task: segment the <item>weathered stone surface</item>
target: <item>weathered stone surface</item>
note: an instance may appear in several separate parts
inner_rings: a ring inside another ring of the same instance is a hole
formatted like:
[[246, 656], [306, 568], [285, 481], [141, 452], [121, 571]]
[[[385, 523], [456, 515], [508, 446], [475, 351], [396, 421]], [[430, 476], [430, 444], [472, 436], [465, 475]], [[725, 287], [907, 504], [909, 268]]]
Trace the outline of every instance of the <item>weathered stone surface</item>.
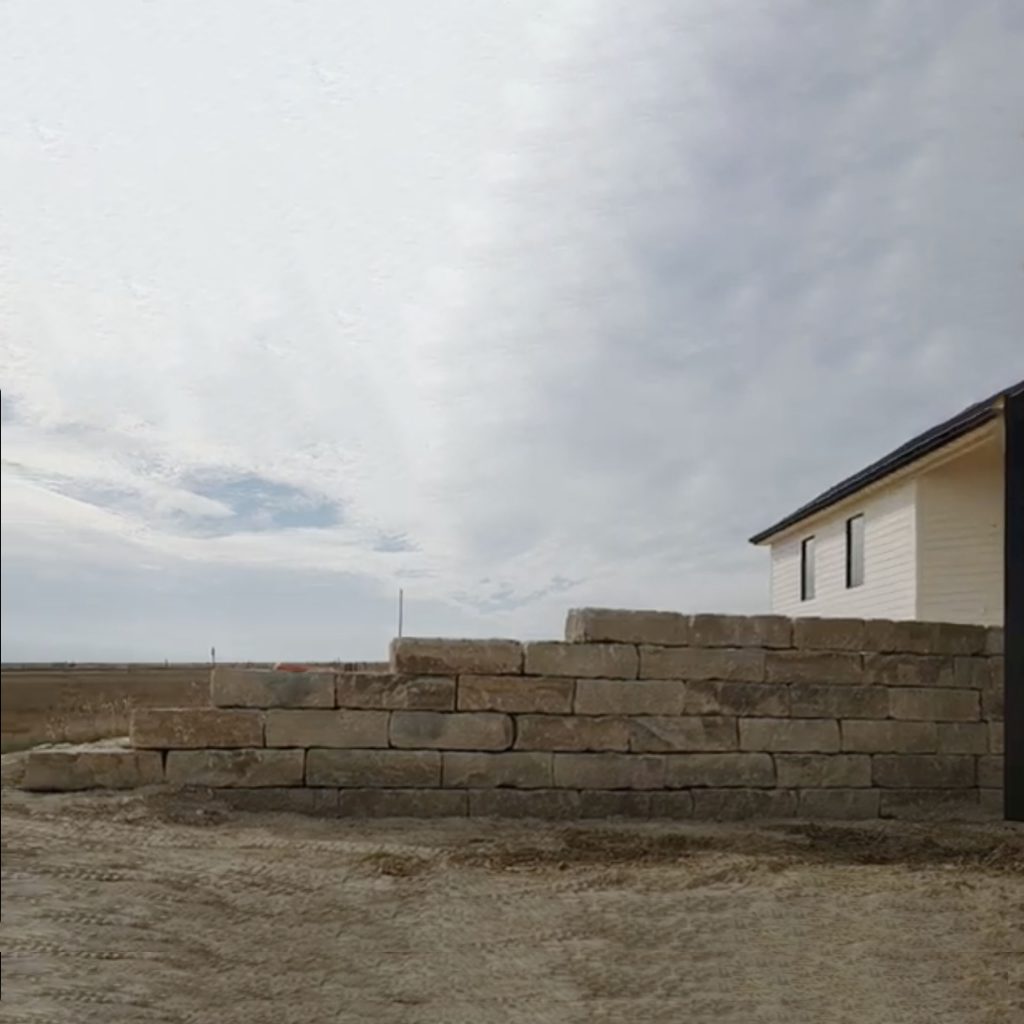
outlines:
[[258, 813], [294, 813], [321, 816], [333, 816], [337, 814], [338, 800], [338, 790], [334, 788], [317, 788], [305, 786], [292, 787], [242, 788], [225, 789], [216, 791], [219, 802], [237, 810]]
[[348, 788], [432, 788], [441, 786], [441, 755], [436, 751], [372, 750], [349, 750], [314, 748], [307, 752], [306, 785]]
[[333, 672], [319, 671], [294, 672], [244, 668], [218, 667], [213, 670], [211, 681], [211, 701], [215, 706], [253, 708], [333, 708], [335, 704], [335, 678]]
[[767, 651], [765, 669], [765, 681], [776, 683], [855, 684], [863, 683], [862, 657], [859, 653], [793, 650], [789, 651]]
[[872, 777], [874, 785], [886, 788], [953, 789], [966, 789], [976, 786], [975, 758], [969, 755], [891, 755], [879, 754], [872, 757]]
[[984, 626], [933, 623], [914, 621], [867, 620], [866, 629], [866, 650], [882, 652], [910, 652], [926, 654], [976, 654], [985, 652], [987, 640], [987, 632]]
[[489, 788], [508, 787], [530, 789], [553, 787], [553, 755], [549, 753], [516, 751], [496, 753], [466, 752], [447, 752], [442, 755], [442, 784], [446, 787], [469, 788]]
[[573, 679], [551, 677], [462, 675], [458, 681], [458, 710], [463, 711], [498, 711], [511, 713], [570, 714], [572, 710], [575, 683]]
[[639, 674], [641, 679], [669, 679], [762, 682], [765, 677], [765, 651], [757, 649], [658, 647], [644, 645], [640, 647], [640, 661]]
[[539, 751], [617, 751], [624, 752], [629, 749], [630, 729], [628, 719], [620, 717], [563, 716], [541, 715], [520, 715], [516, 721], [515, 749]]
[[1005, 812], [1004, 793], [1003, 789], [982, 788], [978, 790], [979, 804], [979, 815], [982, 820], [1004, 820]]
[[1005, 749], [1004, 738], [1004, 725], [1002, 721], [988, 722], [988, 739], [987, 748], [989, 753], [1004, 753]]
[[580, 794], [570, 790], [559, 790], [478, 789], [468, 791], [470, 817], [518, 818], [533, 818], [549, 820], [572, 820], [580, 817]]
[[693, 794], [686, 790], [675, 790], [677, 791], [653, 792], [649, 794], [650, 804], [650, 817], [657, 819], [666, 819], [679, 820], [692, 819], [694, 815], [694, 801]]
[[989, 627], [986, 633], [985, 654], [1002, 656], [1004, 653], [1004, 631], [1003, 627]]
[[937, 753], [983, 754], [989, 752], [989, 729], [986, 723], [940, 723], [936, 726], [937, 734]]
[[651, 799], [653, 794], [647, 791], [625, 791], [582, 790], [578, 795], [578, 814], [580, 818], [619, 818], [644, 819], [650, 816]]
[[799, 792], [798, 803], [798, 816], [813, 819], [832, 819], [849, 820], [872, 819], [879, 817], [880, 795], [877, 790], [863, 789], [825, 788], [821, 789], [804, 789]]
[[687, 698], [687, 690], [681, 682], [673, 680], [649, 680], [581, 679], [576, 682], [574, 709], [579, 715], [681, 714]]
[[166, 756], [165, 776], [167, 783], [192, 786], [255, 788], [299, 786], [303, 784], [305, 751], [299, 750], [270, 750], [260, 748], [256, 749], [206, 750], [170, 750]]
[[339, 708], [399, 710], [423, 710], [454, 711], [456, 686], [454, 678], [438, 676], [411, 676], [389, 673], [361, 673], [339, 673], [336, 684], [336, 703]]
[[919, 721], [978, 721], [980, 714], [980, 696], [977, 690], [920, 687], [900, 688], [889, 688], [889, 714], [892, 719]]
[[776, 752], [829, 752], [838, 751], [840, 747], [839, 727], [836, 721], [829, 719], [806, 719], [790, 720], [766, 718], [739, 719], [739, 745], [741, 750]]
[[906, 687], [916, 686], [937, 687], [957, 685], [952, 659], [947, 657], [913, 654], [866, 654], [864, 658], [864, 682], [869, 685], [876, 685]]
[[481, 640], [430, 638], [399, 638], [392, 641], [390, 650], [392, 671], [399, 674], [449, 676], [463, 674], [516, 674], [522, 672], [523, 656], [522, 646], [518, 641], [501, 639]]
[[593, 678], [607, 677], [625, 679], [635, 679], [637, 675], [638, 656], [636, 647], [628, 644], [601, 644], [595, 643], [579, 644], [545, 641], [524, 644], [524, 672], [530, 675]]
[[976, 820], [984, 816], [977, 790], [966, 791], [942, 789], [918, 790], [894, 790], [882, 790], [880, 797], [879, 817], [911, 820]]
[[986, 720], [1003, 720], [1005, 711], [1004, 662], [1002, 657], [990, 659], [992, 667], [984, 686], [981, 691], [982, 707], [982, 717]]
[[871, 756], [860, 754], [776, 754], [774, 758], [777, 782], [780, 787], [811, 788], [823, 788], [842, 787], [850, 788], [867, 787], [872, 785]]
[[693, 791], [694, 818], [708, 820], [738, 820], [756, 818], [768, 819], [789, 818], [795, 816], [798, 806], [795, 791], [782, 789], [697, 789]]
[[750, 616], [719, 614], [697, 614], [691, 617], [691, 636], [690, 645], [696, 647], [735, 647], [786, 648], [792, 645], [792, 622], [787, 617], [776, 615], [756, 615]]
[[851, 752], [874, 753], [931, 753], [938, 751], [938, 727], [935, 723], [857, 720], [843, 720], [841, 724], [842, 751]]
[[952, 659], [953, 667], [953, 682], [955, 686], [983, 690], [990, 684], [997, 670], [1001, 679], [1002, 658], [956, 656]]
[[[715, 713], [725, 715], [771, 717], [787, 717], [790, 712], [790, 690], [788, 686], [779, 684], [764, 684], [737, 682], [723, 682], [719, 683], [702, 684], [711, 686], [715, 699], [713, 709], [698, 713]], [[697, 683], [684, 684], [689, 688], [701, 685]], [[687, 713], [689, 709], [685, 708], [683, 713]]]
[[388, 746], [388, 729], [389, 715], [388, 711], [364, 710], [313, 710], [271, 709], [266, 712], [265, 743], [266, 747], [308, 747], [371, 748]]
[[161, 749], [242, 748], [263, 746], [263, 713], [255, 710], [224, 710], [204, 708], [169, 709], [139, 708], [133, 711], [130, 720], [130, 739], [133, 747]]
[[630, 750], [636, 752], [683, 751], [732, 751], [737, 749], [736, 719], [731, 717], [637, 716], [629, 720], [630, 730]]
[[420, 748], [462, 750], [504, 750], [511, 746], [513, 739], [513, 725], [508, 715], [489, 712], [464, 712], [448, 713], [409, 711], [396, 711], [391, 713], [390, 738], [392, 746], [403, 748]]
[[630, 644], [647, 643], [669, 646], [676, 645], [686, 645], [690, 643], [690, 616], [678, 612], [586, 608], [570, 610], [566, 618], [565, 639], [571, 643], [583, 643], [606, 642]]
[[554, 777], [556, 787], [572, 789], [659, 789], [664, 787], [665, 767], [663, 758], [651, 755], [607, 753], [555, 753], [554, 758]]
[[795, 683], [790, 685], [790, 714], [795, 718], [885, 718], [889, 711], [889, 689], [881, 686], [825, 685], [806, 683]]
[[468, 796], [463, 790], [383, 788], [379, 789], [343, 789], [338, 792], [338, 816], [348, 818], [427, 818], [466, 817], [468, 809]]
[[24, 770], [19, 786], [25, 790], [42, 791], [72, 791], [98, 788], [109, 789], [127, 789], [156, 784], [163, 782], [162, 755], [156, 751], [90, 745], [81, 747], [73, 746], [30, 749], [25, 755]]
[[763, 753], [698, 753], [665, 755], [665, 786], [674, 789], [697, 787], [770, 787], [775, 785], [775, 774], [771, 756]]
[[1004, 763], [1005, 759], [1003, 755], [983, 755], [978, 757], [977, 772], [979, 787], [989, 789], [1002, 789], [1004, 782]]
[[793, 620], [793, 644], [796, 648], [831, 651], [848, 651], [859, 652], [866, 649], [866, 624], [864, 620], [851, 618], [832, 618], [806, 617]]

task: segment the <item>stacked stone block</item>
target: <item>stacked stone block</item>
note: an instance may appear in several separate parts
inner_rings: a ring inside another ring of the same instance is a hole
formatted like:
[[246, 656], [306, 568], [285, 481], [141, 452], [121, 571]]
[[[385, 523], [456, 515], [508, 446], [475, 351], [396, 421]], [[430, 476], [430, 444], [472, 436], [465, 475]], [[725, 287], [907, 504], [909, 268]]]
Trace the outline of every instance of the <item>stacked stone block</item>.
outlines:
[[[702, 818], [786, 817], [839, 818], [1000, 816], [1002, 778], [1002, 631], [949, 624], [583, 609], [569, 612], [565, 641], [402, 639], [392, 644], [390, 671], [215, 669], [209, 709], [139, 709], [132, 718], [129, 749], [105, 751], [94, 769], [98, 786], [168, 784], [215, 788], [241, 806], [268, 806], [347, 815], [494, 815], [568, 818], [618, 816]], [[77, 788], [91, 772], [66, 752], [38, 751], [29, 756], [29, 788]]]

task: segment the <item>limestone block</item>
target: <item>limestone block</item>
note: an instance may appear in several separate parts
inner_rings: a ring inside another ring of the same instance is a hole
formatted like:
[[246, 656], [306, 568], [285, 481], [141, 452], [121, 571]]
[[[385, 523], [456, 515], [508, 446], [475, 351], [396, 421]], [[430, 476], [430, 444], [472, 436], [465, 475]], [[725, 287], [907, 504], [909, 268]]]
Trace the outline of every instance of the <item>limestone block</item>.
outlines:
[[567, 714], [572, 712], [574, 685], [574, 679], [551, 677], [461, 675], [458, 681], [458, 710], [463, 711], [498, 711], [510, 713]]
[[166, 755], [165, 776], [167, 782], [176, 785], [220, 787], [242, 787], [246, 788], [299, 786], [303, 784], [305, 751], [299, 750], [271, 750], [259, 749], [172, 750]]
[[867, 654], [864, 658], [864, 682], [870, 685], [909, 687], [914, 686], [937, 687], [956, 685], [953, 659], [946, 657], [911, 654]]
[[880, 817], [910, 820], [977, 820], [985, 817], [985, 809], [981, 807], [977, 790], [926, 789], [922, 790], [893, 790], [882, 790], [880, 797]]
[[565, 640], [571, 643], [607, 642], [629, 644], [647, 643], [668, 646], [690, 644], [690, 616], [676, 612], [585, 608], [570, 610], [566, 619]]
[[1005, 712], [1004, 703], [1005, 697], [1003, 657], [990, 658], [991, 671], [981, 691], [982, 707], [982, 718], [987, 721], [1002, 720]]
[[703, 751], [732, 751], [737, 749], [736, 719], [731, 717], [637, 716], [630, 719], [630, 750], [636, 752], [678, 751], [682, 752]]
[[[776, 615], [755, 615], [751, 616], [716, 614], [697, 614], [692, 617], [690, 627], [690, 647], [737, 647], [786, 648], [792, 646], [792, 622], [787, 617]], [[658, 644], [658, 640], [647, 640], [648, 643]]]
[[840, 749], [839, 723], [831, 719], [798, 719], [790, 720], [767, 718], [748, 718], [739, 720], [739, 745], [741, 750], [776, 752], [834, 752]]
[[400, 638], [392, 641], [390, 652], [392, 671], [400, 674], [449, 676], [461, 674], [516, 674], [522, 671], [523, 655], [522, 646], [518, 641], [501, 639], [483, 640], [428, 638]]
[[782, 789], [694, 789], [694, 818], [706, 820], [739, 820], [755, 818], [767, 819], [792, 818], [798, 809], [795, 791]]
[[979, 802], [979, 817], [983, 820], [1005, 820], [1004, 789], [983, 788], [978, 790]]
[[465, 791], [415, 788], [411, 789], [396, 788], [390, 789], [352, 789], [338, 790], [338, 816], [348, 818], [431, 818], [466, 817], [468, 809], [468, 799]]
[[866, 650], [882, 652], [896, 652], [930, 654], [967, 655], [984, 653], [988, 641], [987, 632], [984, 626], [908, 621], [868, 620], [866, 627]]
[[333, 672], [319, 671], [294, 672], [244, 668], [218, 667], [213, 670], [211, 681], [211, 703], [219, 707], [267, 708], [333, 708], [335, 704], [335, 678]]
[[983, 755], [978, 757], [977, 772], [979, 787], [989, 789], [1002, 789], [1004, 784], [1004, 763], [1005, 759], [1003, 755]]
[[636, 647], [628, 644], [596, 643], [579, 644], [545, 641], [524, 644], [524, 672], [530, 675], [590, 678], [603, 678], [635, 679], [637, 675], [638, 656]]
[[[735, 682], [708, 683], [712, 687], [715, 697], [715, 708], [698, 713], [714, 713], [725, 715], [771, 717], [787, 717], [790, 713], [790, 689], [787, 685]], [[701, 685], [697, 683], [684, 684], [688, 688]], [[688, 708], [684, 708], [684, 713], [690, 712]]]
[[874, 785], [885, 788], [936, 789], [967, 789], [976, 786], [976, 775], [975, 758], [969, 755], [947, 755], [877, 754], [872, 759], [872, 777]]
[[630, 727], [628, 719], [621, 717], [522, 715], [517, 717], [515, 747], [520, 750], [551, 751], [617, 751], [624, 752], [629, 749]]
[[30, 749], [24, 756], [24, 773], [19, 784], [21, 789], [37, 791], [67, 791], [99, 788], [106, 789], [127, 789], [156, 784], [163, 782], [162, 755], [156, 751], [90, 745], [86, 746], [63, 746]]
[[832, 819], [849, 820], [872, 819], [879, 817], [880, 803], [880, 792], [872, 789], [862, 789], [824, 788], [822, 789], [803, 789], [799, 791], [798, 802], [798, 813], [800, 817], [812, 819]]
[[1002, 656], [1004, 653], [1004, 627], [988, 627], [986, 633], [985, 654]]
[[162, 749], [239, 748], [258, 747], [263, 745], [263, 713], [256, 710], [223, 710], [207, 708], [161, 709], [155, 708], [136, 708], [130, 714], [130, 739], [133, 747]]
[[337, 788], [317, 788], [305, 786], [293, 787], [235, 788], [217, 790], [217, 798], [219, 802], [237, 810], [255, 813], [294, 813], [319, 816], [333, 816], [337, 814], [338, 792]]
[[1004, 739], [1004, 723], [1001, 721], [988, 722], [988, 739], [987, 748], [990, 753], [1004, 753], [1005, 748]]
[[516, 751], [496, 753], [466, 752], [444, 752], [442, 763], [442, 783], [444, 787], [467, 788], [488, 788], [507, 787], [527, 789], [549, 788], [553, 786], [553, 757], [552, 753]]
[[676, 789], [688, 789], [694, 787], [771, 787], [775, 785], [775, 774], [771, 756], [763, 753], [698, 753], [665, 755], [665, 787]]
[[583, 819], [602, 818], [616, 818], [645, 819], [650, 816], [650, 805], [653, 794], [647, 791], [607, 790], [581, 790], [578, 795], [578, 816]]
[[640, 679], [668, 679], [761, 682], [765, 679], [765, 651], [757, 649], [658, 647], [645, 645], [640, 647]]
[[664, 758], [652, 755], [607, 753], [555, 753], [554, 758], [554, 777], [556, 787], [574, 789], [658, 789], [664, 787], [665, 771]]
[[396, 711], [391, 713], [390, 738], [392, 746], [402, 748], [419, 748], [465, 750], [504, 750], [511, 746], [513, 739], [512, 721], [508, 715], [489, 712], [464, 712], [449, 713], [410, 711]]
[[795, 683], [790, 685], [790, 714], [795, 718], [885, 718], [889, 711], [889, 689], [881, 686], [821, 685], [810, 683]]
[[306, 781], [309, 786], [327, 786], [345, 788], [435, 788], [441, 785], [441, 755], [436, 751], [370, 750], [350, 750], [314, 748], [307, 752]]
[[987, 723], [937, 723], [937, 752], [953, 754], [959, 753], [981, 755], [989, 751], [990, 730]]
[[864, 620], [852, 618], [832, 618], [806, 617], [793, 620], [793, 644], [796, 648], [818, 650], [859, 652], [866, 649], [866, 624]]
[[870, 787], [872, 783], [871, 757], [863, 754], [780, 754], [774, 755], [777, 783], [780, 787], [809, 788], [815, 789], [839, 787], [849, 788]]
[[389, 673], [360, 673], [339, 673], [336, 683], [336, 703], [339, 708], [368, 709], [452, 711], [455, 706], [456, 683], [454, 677], [432, 676], [411, 676]]
[[654, 819], [685, 820], [694, 818], [694, 798], [692, 793], [687, 790], [653, 792], [649, 794], [650, 804], [650, 817]]
[[936, 723], [858, 720], [842, 720], [841, 725], [842, 750], [846, 752], [875, 753], [932, 753], [938, 751], [938, 728]]
[[900, 688], [889, 688], [889, 717], [899, 720], [948, 722], [959, 721], [978, 721], [981, 709], [979, 692], [975, 690], [944, 688], [928, 688], [922, 687]]
[[516, 818], [533, 818], [549, 820], [574, 820], [580, 816], [580, 794], [570, 790], [555, 789], [547, 790], [482, 789], [468, 790], [469, 812], [470, 817]]
[[306, 747], [371, 748], [388, 746], [389, 712], [374, 710], [313, 710], [271, 709], [266, 712], [265, 743], [266, 747]]
[[765, 665], [765, 681], [773, 683], [858, 684], [865, 682], [861, 655], [857, 653], [793, 650], [789, 651], [767, 651]]
[[580, 715], [681, 714], [687, 694], [682, 683], [672, 680], [654, 680], [650, 681], [601, 679], [581, 679], [576, 682], [574, 709]]

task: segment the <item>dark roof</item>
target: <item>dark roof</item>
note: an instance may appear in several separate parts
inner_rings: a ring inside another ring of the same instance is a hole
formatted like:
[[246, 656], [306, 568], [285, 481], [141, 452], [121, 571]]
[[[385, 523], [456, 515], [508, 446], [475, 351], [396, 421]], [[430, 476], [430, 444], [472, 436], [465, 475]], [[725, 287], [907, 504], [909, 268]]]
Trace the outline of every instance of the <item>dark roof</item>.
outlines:
[[970, 406], [955, 416], [920, 434], [864, 469], [835, 485], [768, 528], [750, 538], [750, 543], [757, 544], [891, 474], [928, 454], [941, 448], [999, 416], [1001, 398], [1024, 393], [1023, 380], [982, 401]]

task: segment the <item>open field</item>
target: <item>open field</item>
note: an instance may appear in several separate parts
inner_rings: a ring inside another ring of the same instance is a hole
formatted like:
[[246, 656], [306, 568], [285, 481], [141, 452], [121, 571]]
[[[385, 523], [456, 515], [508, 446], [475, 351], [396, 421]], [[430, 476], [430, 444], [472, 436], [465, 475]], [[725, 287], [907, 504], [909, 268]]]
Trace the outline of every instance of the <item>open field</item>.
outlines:
[[560, 824], [472, 821], [346, 821], [238, 813], [206, 798], [153, 793], [36, 795], [3, 789], [3, 1021], [132, 1022], [473, 1022], [661, 1021], [895, 1024], [993, 1024], [1024, 1019], [1024, 831], [1011, 825], [785, 824], [770, 826]]

